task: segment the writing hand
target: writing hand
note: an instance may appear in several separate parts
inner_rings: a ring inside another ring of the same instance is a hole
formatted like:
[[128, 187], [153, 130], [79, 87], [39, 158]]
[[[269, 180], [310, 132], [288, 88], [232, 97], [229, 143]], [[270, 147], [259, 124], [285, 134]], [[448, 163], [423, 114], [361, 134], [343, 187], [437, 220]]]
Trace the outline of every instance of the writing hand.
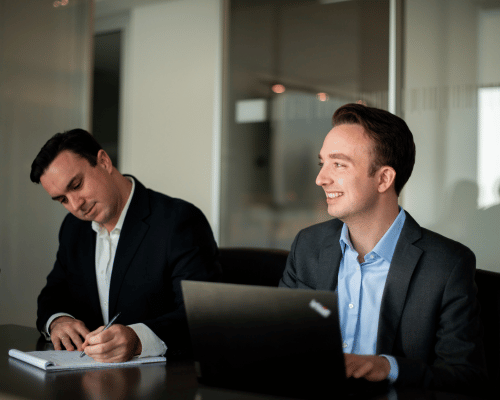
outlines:
[[142, 351], [142, 345], [137, 335], [133, 329], [127, 326], [116, 324], [103, 331], [104, 325], [94, 331], [89, 333], [86, 337], [82, 347], [86, 354], [95, 360], [101, 362], [121, 362], [130, 360], [135, 355], [140, 355]]
[[52, 321], [49, 328], [50, 336], [52, 342], [55, 350], [61, 350], [65, 349], [71, 351], [75, 350], [75, 346], [80, 352], [83, 348], [83, 340], [89, 333], [89, 331], [83, 322], [79, 320], [66, 316], [61, 316]]
[[388, 360], [384, 357], [373, 355], [344, 354], [346, 373], [346, 377], [364, 378], [370, 381], [382, 381], [388, 377], [390, 370], [390, 365]]

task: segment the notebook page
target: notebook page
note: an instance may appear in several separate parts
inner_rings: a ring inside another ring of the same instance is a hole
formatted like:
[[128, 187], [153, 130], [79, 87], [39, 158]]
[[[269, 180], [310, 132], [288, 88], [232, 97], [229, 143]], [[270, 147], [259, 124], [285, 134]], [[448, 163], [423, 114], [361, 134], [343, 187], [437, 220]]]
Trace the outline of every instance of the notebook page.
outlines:
[[103, 364], [94, 360], [90, 357], [86, 355], [80, 358], [80, 352], [76, 351], [67, 351], [50, 350], [46, 351], [39, 351], [29, 352], [28, 354], [35, 356], [33, 357], [41, 358], [47, 360], [48, 364], [46, 369], [61, 369], [84, 368], [93, 368], [95, 364]]
[[[23, 352], [15, 349], [11, 349], [10, 351], [9, 349], [9, 356], [11, 356], [20, 360], [26, 362], [35, 366], [42, 369], [47, 369], [48, 364], [49, 366], [49, 361], [43, 357], [39, 357], [30, 353]], [[37, 353], [44, 353], [42, 352], [34, 352]]]
[[130, 361], [117, 363], [106, 363], [98, 362], [86, 355], [80, 358], [80, 352], [76, 351], [59, 351], [53, 350], [26, 352], [13, 349], [9, 351], [9, 355], [48, 371], [55, 370], [84, 369], [107, 368], [136, 365], [145, 363], [166, 362], [166, 357], [156, 357], [134, 358]]

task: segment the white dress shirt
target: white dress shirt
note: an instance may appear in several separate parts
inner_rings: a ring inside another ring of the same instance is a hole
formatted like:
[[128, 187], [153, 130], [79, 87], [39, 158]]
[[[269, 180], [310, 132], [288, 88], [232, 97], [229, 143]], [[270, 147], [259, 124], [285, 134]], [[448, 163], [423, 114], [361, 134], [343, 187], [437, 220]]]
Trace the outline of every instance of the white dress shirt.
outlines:
[[[135, 183], [133, 178], [127, 177], [132, 183], [132, 189], [124, 208], [114, 229], [109, 234], [105, 227], [92, 220], [92, 228], [96, 233], [95, 267], [97, 284], [99, 298], [104, 324], [108, 323], [110, 319], [109, 312], [109, 292], [114, 260], [120, 236], [121, 231], [135, 188]], [[167, 348], [164, 342], [147, 326], [141, 323], [129, 325], [135, 332], [141, 341], [142, 351], [139, 357], [156, 356], [165, 354]], [[48, 338], [48, 329], [52, 321], [59, 316], [72, 316], [65, 313], [57, 313], [50, 317], [46, 325], [46, 333], [45, 337]]]

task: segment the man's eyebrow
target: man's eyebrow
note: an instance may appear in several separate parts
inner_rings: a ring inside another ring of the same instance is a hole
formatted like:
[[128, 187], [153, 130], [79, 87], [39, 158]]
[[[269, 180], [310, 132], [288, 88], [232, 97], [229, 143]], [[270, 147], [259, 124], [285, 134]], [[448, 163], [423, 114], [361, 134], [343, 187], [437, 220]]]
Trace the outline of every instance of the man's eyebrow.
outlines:
[[[74, 176], [67, 185], [66, 187], [66, 191], [68, 191], [73, 187], [74, 183], [79, 177], [79, 175], [75, 176]], [[53, 200], [58, 201], [63, 197], [65, 196], [63, 195], [58, 195], [60, 196], [56, 196], [52, 197]]]
[[347, 161], [353, 164], [354, 164], [354, 162], [352, 158], [342, 153], [335, 153], [333, 152], [328, 155], [328, 158], [333, 159], [339, 159]]
[[[354, 164], [354, 162], [352, 158], [342, 153], [337, 153], [333, 152], [328, 154], [328, 158], [331, 159], [341, 159], [349, 162], [353, 164]], [[318, 154], [318, 157], [321, 161], [322, 159], [322, 158], [321, 154]]]

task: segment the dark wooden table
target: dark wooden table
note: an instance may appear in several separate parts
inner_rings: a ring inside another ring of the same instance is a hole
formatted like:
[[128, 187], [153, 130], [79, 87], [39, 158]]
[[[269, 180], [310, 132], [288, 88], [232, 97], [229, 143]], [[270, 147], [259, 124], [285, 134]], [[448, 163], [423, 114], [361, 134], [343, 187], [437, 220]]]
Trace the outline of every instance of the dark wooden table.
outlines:
[[[13, 348], [23, 351], [30, 351], [50, 349], [52, 345], [44, 340], [36, 329], [14, 325], [0, 325], [0, 399], [87, 399], [160, 399], [183, 400], [254, 400], [279, 399], [276, 397], [232, 391], [203, 386], [198, 384], [192, 360], [174, 360], [168, 359], [166, 364], [146, 364], [134, 367], [115, 368], [94, 370], [85, 370], [66, 372], [47, 372], [7, 356], [9, 349]], [[417, 400], [473, 400], [474, 397], [437, 392], [408, 390], [376, 397], [377, 400]], [[336, 398], [332, 390], [332, 399]]]

